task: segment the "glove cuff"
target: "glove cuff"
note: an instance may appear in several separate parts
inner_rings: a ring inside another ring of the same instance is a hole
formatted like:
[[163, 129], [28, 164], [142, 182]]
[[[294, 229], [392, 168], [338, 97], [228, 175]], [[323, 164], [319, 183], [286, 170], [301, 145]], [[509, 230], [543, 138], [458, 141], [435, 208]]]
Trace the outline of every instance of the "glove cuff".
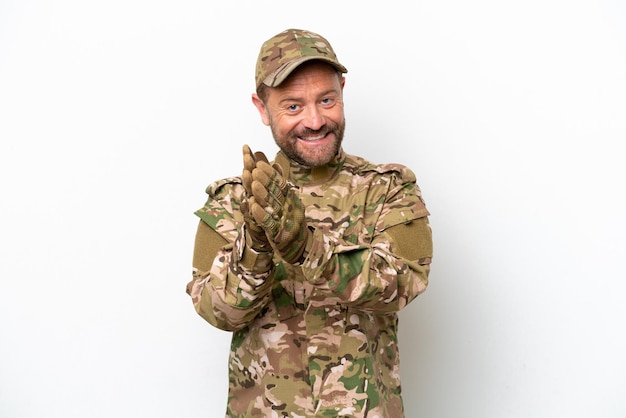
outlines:
[[279, 251], [283, 259], [290, 264], [297, 265], [302, 265], [308, 256], [309, 250], [312, 244], [312, 233], [305, 225], [300, 232], [300, 236], [286, 248], [281, 251]]
[[273, 249], [270, 244], [266, 236], [264, 231], [262, 229], [256, 230], [247, 223], [244, 226], [245, 241], [246, 247], [250, 248], [254, 250], [259, 253], [269, 253], [273, 251]]

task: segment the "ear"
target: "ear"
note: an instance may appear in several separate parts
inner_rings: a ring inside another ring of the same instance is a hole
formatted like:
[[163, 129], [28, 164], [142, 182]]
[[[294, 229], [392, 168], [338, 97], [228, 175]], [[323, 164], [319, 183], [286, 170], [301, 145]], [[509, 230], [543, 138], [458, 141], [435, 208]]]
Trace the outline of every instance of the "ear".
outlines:
[[269, 116], [268, 115], [266, 106], [256, 93], [252, 93], [252, 101], [254, 105], [257, 109], [261, 117], [263, 123], [267, 126], [269, 126], [270, 122]]

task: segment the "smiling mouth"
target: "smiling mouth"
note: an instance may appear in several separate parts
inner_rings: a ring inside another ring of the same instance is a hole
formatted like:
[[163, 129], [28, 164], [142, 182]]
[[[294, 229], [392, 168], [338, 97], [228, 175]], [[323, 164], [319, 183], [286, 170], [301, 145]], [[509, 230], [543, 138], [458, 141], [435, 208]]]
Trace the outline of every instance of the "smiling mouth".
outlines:
[[316, 141], [321, 140], [327, 137], [328, 133], [329, 132], [324, 132], [326, 133], [315, 135], [310, 135], [305, 137], [303, 136], [298, 136], [298, 139], [304, 141], [308, 142], [312, 142]]

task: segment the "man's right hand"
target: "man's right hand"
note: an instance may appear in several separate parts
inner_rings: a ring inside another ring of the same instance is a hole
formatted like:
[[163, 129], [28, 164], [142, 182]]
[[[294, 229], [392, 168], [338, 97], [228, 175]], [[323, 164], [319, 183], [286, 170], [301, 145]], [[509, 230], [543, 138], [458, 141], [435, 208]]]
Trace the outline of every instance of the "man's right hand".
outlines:
[[257, 161], [269, 162], [263, 152], [255, 152], [254, 155], [248, 145], [243, 145], [243, 159], [244, 167], [242, 175], [242, 181], [245, 192], [245, 195], [240, 207], [245, 223], [245, 229], [247, 232], [246, 241], [249, 246], [256, 251], [261, 252], [271, 252], [272, 248], [264, 230], [255, 220], [251, 213], [251, 209], [255, 202], [252, 192], [252, 172], [256, 167]]

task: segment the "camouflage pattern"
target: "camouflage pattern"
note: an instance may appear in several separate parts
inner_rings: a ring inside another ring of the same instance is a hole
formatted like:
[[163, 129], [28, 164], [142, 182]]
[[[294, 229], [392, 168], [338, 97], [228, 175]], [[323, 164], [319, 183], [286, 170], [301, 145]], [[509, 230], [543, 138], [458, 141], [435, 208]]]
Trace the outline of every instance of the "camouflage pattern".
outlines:
[[329, 42], [320, 35], [309, 31], [297, 29], [288, 29], [274, 36], [263, 44], [257, 59], [255, 79], [257, 88], [262, 84], [272, 87], [280, 85], [292, 71], [305, 61], [316, 59], [327, 62], [343, 73], [347, 73], [347, 69], [339, 62], [335, 53]]
[[[426, 289], [432, 254], [432, 243], [426, 209], [413, 173], [406, 167], [394, 164], [376, 165], [342, 152], [329, 166], [311, 169], [290, 161], [280, 151], [275, 158], [289, 182], [298, 187], [305, 209], [307, 224], [313, 231], [313, 242], [302, 266], [289, 265], [272, 253], [258, 253], [246, 247], [243, 219], [238, 209], [245, 194], [240, 178], [224, 179], [207, 187], [208, 201], [196, 214], [209, 226], [206, 230], [228, 243], [218, 251], [207, 272], [195, 267], [188, 289], [197, 312], [211, 324], [221, 329], [233, 332], [229, 362], [229, 392], [226, 417], [355, 417], [402, 418], [404, 414], [401, 392], [397, 332], [399, 311]], [[414, 261], [399, 257], [394, 238], [388, 232], [395, 226], [421, 221], [425, 229], [414, 237], [425, 250]]]

